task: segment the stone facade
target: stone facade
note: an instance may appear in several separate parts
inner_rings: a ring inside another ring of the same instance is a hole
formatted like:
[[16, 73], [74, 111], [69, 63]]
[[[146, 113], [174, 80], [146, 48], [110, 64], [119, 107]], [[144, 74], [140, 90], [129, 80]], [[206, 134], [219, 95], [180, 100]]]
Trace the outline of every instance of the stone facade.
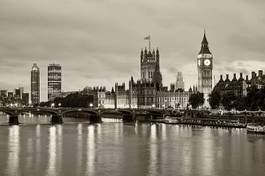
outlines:
[[250, 80], [247, 74], [245, 78], [244, 79], [242, 73], [239, 74], [239, 78], [237, 78], [235, 72], [231, 81], [229, 78], [229, 76], [230, 75], [226, 74], [226, 78], [224, 81], [223, 76], [224, 75], [220, 75], [220, 79], [213, 89], [213, 91], [218, 92], [221, 96], [228, 93], [232, 93], [236, 96], [241, 96], [239, 97], [246, 96], [247, 94], [247, 88], [254, 86], [255, 86], [259, 89], [264, 88], [265, 86], [265, 75], [263, 75], [263, 71], [261, 70], [259, 70], [257, 75], [255, 72], [252, 72], [251, 74], [251, 78]]
[[176, 83], [175, 89], [178, 90], [184, 90], [184, 82], [182, 72], [178, 72], [177, 74]]
[[[140, 59], [140, 64], [141, 80], [134, 81], [133, 77], [129, 80], [128, 89], [126, 89], [124, 82], [120, 86], [117, 82], [112, 90], [113, 91], [103, 91], [101, 95], [102, 99], [97, 98], [94, 100], [99, 102], [95, 103], [96, 107], [113, 108], [166, 108], [170, 107], [175, 108], [185, 108], [188, 103], [189, 96], [191, 92], [185, 91], [184, 92], [184, 88], [176, 91], [175, 87], [169, 91], [167, 87], [163, 87], [162, 82], [162, 76], [160, 70], [160, 61], [159, 63], [160, 56], [158, 48], [155, 53], [154, 49], [153, 52], [145, 50], [141, 50]], [[104, 103], [99, 103], [103, 101]], [[98, 106], [100, 104], [103, 106]]]

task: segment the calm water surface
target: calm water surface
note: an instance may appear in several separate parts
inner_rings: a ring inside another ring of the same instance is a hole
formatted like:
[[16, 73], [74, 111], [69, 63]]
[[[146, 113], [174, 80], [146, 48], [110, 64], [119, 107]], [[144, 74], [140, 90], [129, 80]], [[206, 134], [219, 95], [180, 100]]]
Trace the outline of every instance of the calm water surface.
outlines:
[[246, 133], [245, 129], [227, 129], [203, 127], [195, 127], [172, 125], [158, 124], [160, 125], [139, 123], [135, 124], [125, 124], [117, 122], [108, 122], [100, 124], [91, 125], [84, 122], [66, 122], [62, 125], [49, 125], [49, 118], [45, 117], [19, 117], [20, 122], [28, 122], [18, 126], [8, 126], [6, 117], [0, 115], [0, 176], [19, 176], [72, 176], [76, 175], [103, 176], [107, 175], [124, 176], [148, 175], [157, 176], [163, 175], [168, 176], [172, 175], [187, 176], [191, 175], [202, 176], [239, 176], [237, 175], [248, 176], [252, 175], [259, 176], [265, 176], [265, 136], [259, 135], [250, 135]]

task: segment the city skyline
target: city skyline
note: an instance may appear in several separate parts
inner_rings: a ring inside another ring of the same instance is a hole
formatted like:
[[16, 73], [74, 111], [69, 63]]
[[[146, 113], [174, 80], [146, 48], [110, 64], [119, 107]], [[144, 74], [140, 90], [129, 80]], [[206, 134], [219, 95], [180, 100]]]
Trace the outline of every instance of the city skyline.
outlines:
[[[242, 72], [246, 74], [259, 69], [265, 70], [264, 63], [265, 54], [264, 46], [265, 38], [263, 30], [265, 25], [264, 2], [257, 0], [253, 2], [233, 0], [229, 1], [230, 7], [222, 6], [223, 2], [202, 1], [198, 4], [194, 1], [189, 2], [175, 1], [166, 1], [162, 3], [150, 1], [125, 3], [118, 0], [109, 2], [105, 1], [96, 2], [96, 1], [55, 2], [51, 1], [37, 2], [30, 0], [19, 2], [13, 1], [1, 1], [0, 6], [1, 21], [2, 26], [0, 30], [0, 48], [1, 76], [0, 89], [12, 89], [22, 85], [28, 93], [30, 89], [30, 75], [29, 71], [33, 63], [37, 63], [41, 70], [41, 101], [47, 100], [47, 74], [46, 67], [51, 63], [60, 63], [65, 70], [64, 74], [63, 89], [65, 91], [82, 89], [86, 86], [102, 86], [106, 85], [109, 90], [116, 82], [127, 82], [131, 75], [139, 79], [139, 50], [149, 44], [142, 39], [150, 33], [153, 45], [159, 47], [161, 58], [161, 69], [164, 84], [168, 86], [174, 81], [178, 70], [183, 72], [186, 89], [190, 86], [197, 83], [196, 58], [199, 51], [204, 27], [206, 31], [210, 49], [214, 57], [214, 67], [213, 74], [216, 78], [225, 73]], [[122, 14], [122, 20], [118, 17]]]

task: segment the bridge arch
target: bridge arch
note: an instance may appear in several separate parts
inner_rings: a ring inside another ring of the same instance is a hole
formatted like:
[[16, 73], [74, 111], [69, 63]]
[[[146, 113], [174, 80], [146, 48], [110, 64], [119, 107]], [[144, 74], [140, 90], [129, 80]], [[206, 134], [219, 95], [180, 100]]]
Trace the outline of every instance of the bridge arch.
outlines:
[[100, 110], [96, 111], [97, 110], [88, 109], [84, 109], [81, 108], [77, 109], [70, 109], [62, 111], [62, 113], [61, 114], [63, 118], [67, 113], [83, 112], [84, 113], [90, 114], [92, 115], [90, 119], [91, 122], [98, 123], [102, 122], [101, 119], [100, 114]]
[[14, 109], [14, 110], [10, 108], [2, 108], [1, 106], [0, 111], [1, 112], [2, 112], [8, 115], [9, 115], [9, 124], [12, 125], [18, 125], [19, 123], [18, 118], [18, 114], [19, 116], [20, 111], [17, 110], [19, 109]]

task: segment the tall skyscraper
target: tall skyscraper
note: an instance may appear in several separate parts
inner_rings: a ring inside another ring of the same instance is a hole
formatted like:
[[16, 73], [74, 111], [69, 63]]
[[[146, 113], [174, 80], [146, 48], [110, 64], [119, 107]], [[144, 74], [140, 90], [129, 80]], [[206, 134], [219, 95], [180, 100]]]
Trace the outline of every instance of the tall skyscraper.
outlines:
[[178, 72], [177, 74], [176, 83], [176, 88], [174, 89], [179, 90], [184, 90], [184, 82], [182, 72]]
[[32, 67], [31, 74], [31, 102], [33, 105], [41, 103], [40, 102], [40, 72], [39, 68], [35, 62]]
[[62, 70], [60, 65], [58, 64], [50, 64], [48, 67], [48, 100], [51, 101], [61, 93], [62, 83]]
[[198, 77], [198, 91], [204, 94], [205, 102], [205, 106], [209, 106], [208, 99], [210, 92], [211, 94], [212, 88], [212, 81], [213, 57], [208, 47], [208, 41], [207, 41], [205, 32], [204, 31], [203, 41], [202, 39], [201, 45], [201, 49], [198, 55], [197, 59]]

